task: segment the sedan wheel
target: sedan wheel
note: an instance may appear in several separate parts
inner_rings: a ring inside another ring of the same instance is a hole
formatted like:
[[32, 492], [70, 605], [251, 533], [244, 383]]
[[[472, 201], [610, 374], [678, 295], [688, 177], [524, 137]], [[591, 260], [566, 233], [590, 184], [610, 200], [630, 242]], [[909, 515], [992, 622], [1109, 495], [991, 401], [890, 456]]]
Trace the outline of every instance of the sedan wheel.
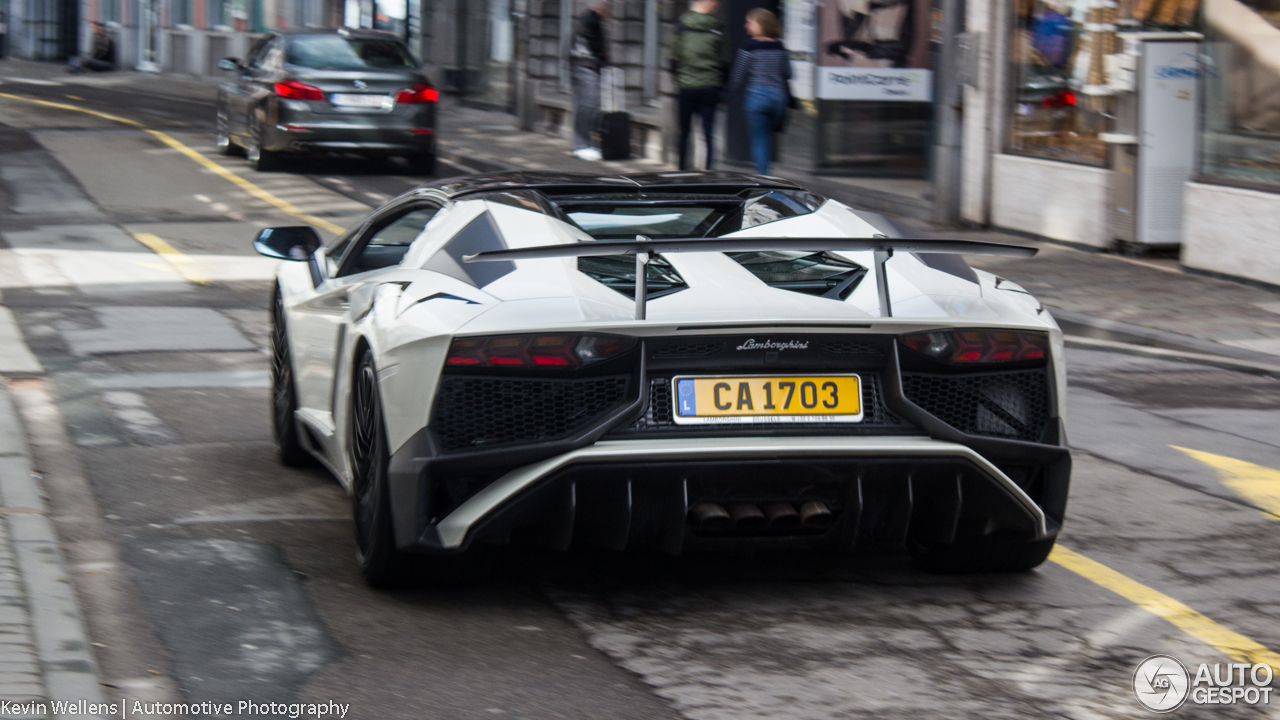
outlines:
[[312, 458], [301, 444], [298, 425], [295, 416], [298, 405], [292, 369], [292, 364], [282, 299], [278, 289], [273, 299], [272, 362], [273, 433], [281, 462], [287, 466], [296, 467], [308, 464]]
[[410, 168], [411, 173], [418, 176], [430, 176], [436, 173], [437, 157], [435, 152], [427, 152], [406, 156], [405, 159]]
[[218, 110], [216, 120], [216, 133], [215, 148], [219, 155], [229, 156], [235, 154], [238, 148], [232, 140], [229, 131], [229, 121], [224, 111]]
[[249, 142], [246, 148], [246, 156], [250, 165], [255, 171], [264, 172], [275, 170], [279, 164], [278, 153], [262, 149], [262, 140], [264, 132], [259, 118], [255, 117], [250, 127]]

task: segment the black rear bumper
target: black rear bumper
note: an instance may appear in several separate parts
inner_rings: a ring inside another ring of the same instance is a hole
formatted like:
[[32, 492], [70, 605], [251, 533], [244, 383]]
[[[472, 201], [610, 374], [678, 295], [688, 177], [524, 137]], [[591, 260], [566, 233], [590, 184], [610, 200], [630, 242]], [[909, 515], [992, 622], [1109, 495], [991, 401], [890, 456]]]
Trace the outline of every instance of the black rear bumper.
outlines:
[[[763, 545], [851, 549], [860, 543], [949, 542], [959, 533], [983, 533], [995, 528], [1031, 539], [1057, 535], [1065, 510], [1071, 463], [1063, 427], [1049, 402], [1035, 440], [967, 434], [906, 397], [895, 343], [882, 342], [880, 351], [857, 358], [853, 368], [865, 374], [874, 422], [852, 427], [725, 428], [677, 426], [655, 418], [657, 380], [673, 374], [649, 342], [638, 351], [628, 392], [614, 409], [564, 437], [469, 451], [449, 448], [428, 426], [394, 453], [389, 473], [397, 543], [402, 549], [439, 552], [464, 549], [474, 543], [536, 542], [560, 549], [579, 543], [615, 548], [643, 546], [671, 553], [698, 546]], [[751, 453], [707, 459], [692, 457], [671, 461], [621, 457], [601, 463], [586, 457], [542, 474], [471, 521], [461, 542], [441, 536], [438, 527], [474, 505], [474, 498], [521, 471], [598, 443], [679, 440], [711, 441], [717, 437], [753, 443]], [[689, 509], [700, 502], [796, 502], [819, 498], [831, 508], [835, 522], [818, 531], [699, 532], [689, 520]], [[903, 455], [892, 450], [836, 456], [769, 452], [770, 443], [796, 437], [849, 437], [910, 437], [949, 443], [974, 452], [982, 463], [961, 456]], [[1008, 431], [1027, 438], [1027, 426]]]

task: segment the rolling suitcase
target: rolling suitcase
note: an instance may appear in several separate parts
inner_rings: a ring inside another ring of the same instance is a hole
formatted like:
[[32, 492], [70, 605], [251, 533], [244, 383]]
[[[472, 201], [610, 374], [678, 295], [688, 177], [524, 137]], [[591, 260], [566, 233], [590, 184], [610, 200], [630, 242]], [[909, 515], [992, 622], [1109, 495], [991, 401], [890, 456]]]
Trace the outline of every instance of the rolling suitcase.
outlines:
[[601, 100], [600, 145], [601, 155], [604, 160], [622, 160], [629, 159], [631, 154], [630, 124], [630, 116], [625, 110], [623, 70], [616, 67], [606, 67], [601, 69]]

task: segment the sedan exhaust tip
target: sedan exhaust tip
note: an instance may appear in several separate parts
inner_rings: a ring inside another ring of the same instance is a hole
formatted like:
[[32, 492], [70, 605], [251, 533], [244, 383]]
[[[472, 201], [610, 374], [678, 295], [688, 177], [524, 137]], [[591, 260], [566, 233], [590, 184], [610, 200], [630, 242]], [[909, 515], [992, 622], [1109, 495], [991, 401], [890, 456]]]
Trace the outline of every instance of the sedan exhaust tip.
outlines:
[[812, 528], [822, 528], [830, 526], [834, 522], [834, 517], [826, 503], [816, 500], [812, 500], [803, 503], [800, 507], [799, 514], [800, 523], [805, 527]]
[[728, 511], [716, 503], [703, 502], [695, 505], [689, 510], [689, 518], [699, 529], [712, 531], [726, 529], [732, 525], [733, 521]]

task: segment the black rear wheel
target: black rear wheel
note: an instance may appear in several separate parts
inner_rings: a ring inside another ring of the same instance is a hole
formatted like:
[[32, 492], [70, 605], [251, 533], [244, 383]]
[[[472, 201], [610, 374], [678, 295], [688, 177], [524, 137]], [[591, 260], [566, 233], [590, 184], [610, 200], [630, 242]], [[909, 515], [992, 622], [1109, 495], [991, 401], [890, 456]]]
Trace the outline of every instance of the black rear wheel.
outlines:
[[312, 458], [301, 443], [297, 421], [295, 415], [298, 405], [285, 317], [281, 293], [277, 287], [273, 298], [272, 335], [272, 364], [273, 434], [282, 464], [294, 467], [308, 465]]
[[366, 350], [358, 363], [352, 387], [350, 453], [353, 478], [352, 498], [358, 563], [367, 583], [373, 587], [384, 588], [404, 585], [408, 581], [411, 569], [409, 559], [395, 548], [387, 481], [389, 456], [372, 352]]
[[349, 452], [353, 476], [352, 499], [358, 564], [367, 583], [374, 588], [395, 588], [420, 585], [443, 586], [474, 583], [484, 579], [494, 559], [492, 554], [474, 548], [465, 552], [436, 555], [409, 554], [396, 549], [391, 510], [388, 477], [390, 459], [377, 382], [377, 374], [372, 352], [366, 350], [357, 364], [352, 387]]
[[1000, 534], [960, 539], [949, 545], [927, 545], [908, 543], [916, 567], [923, 571], [938, 574], [957, 574], [1025, 572], [1042, 564], [1048, 557], [1057, 539], [1027, 540]]

